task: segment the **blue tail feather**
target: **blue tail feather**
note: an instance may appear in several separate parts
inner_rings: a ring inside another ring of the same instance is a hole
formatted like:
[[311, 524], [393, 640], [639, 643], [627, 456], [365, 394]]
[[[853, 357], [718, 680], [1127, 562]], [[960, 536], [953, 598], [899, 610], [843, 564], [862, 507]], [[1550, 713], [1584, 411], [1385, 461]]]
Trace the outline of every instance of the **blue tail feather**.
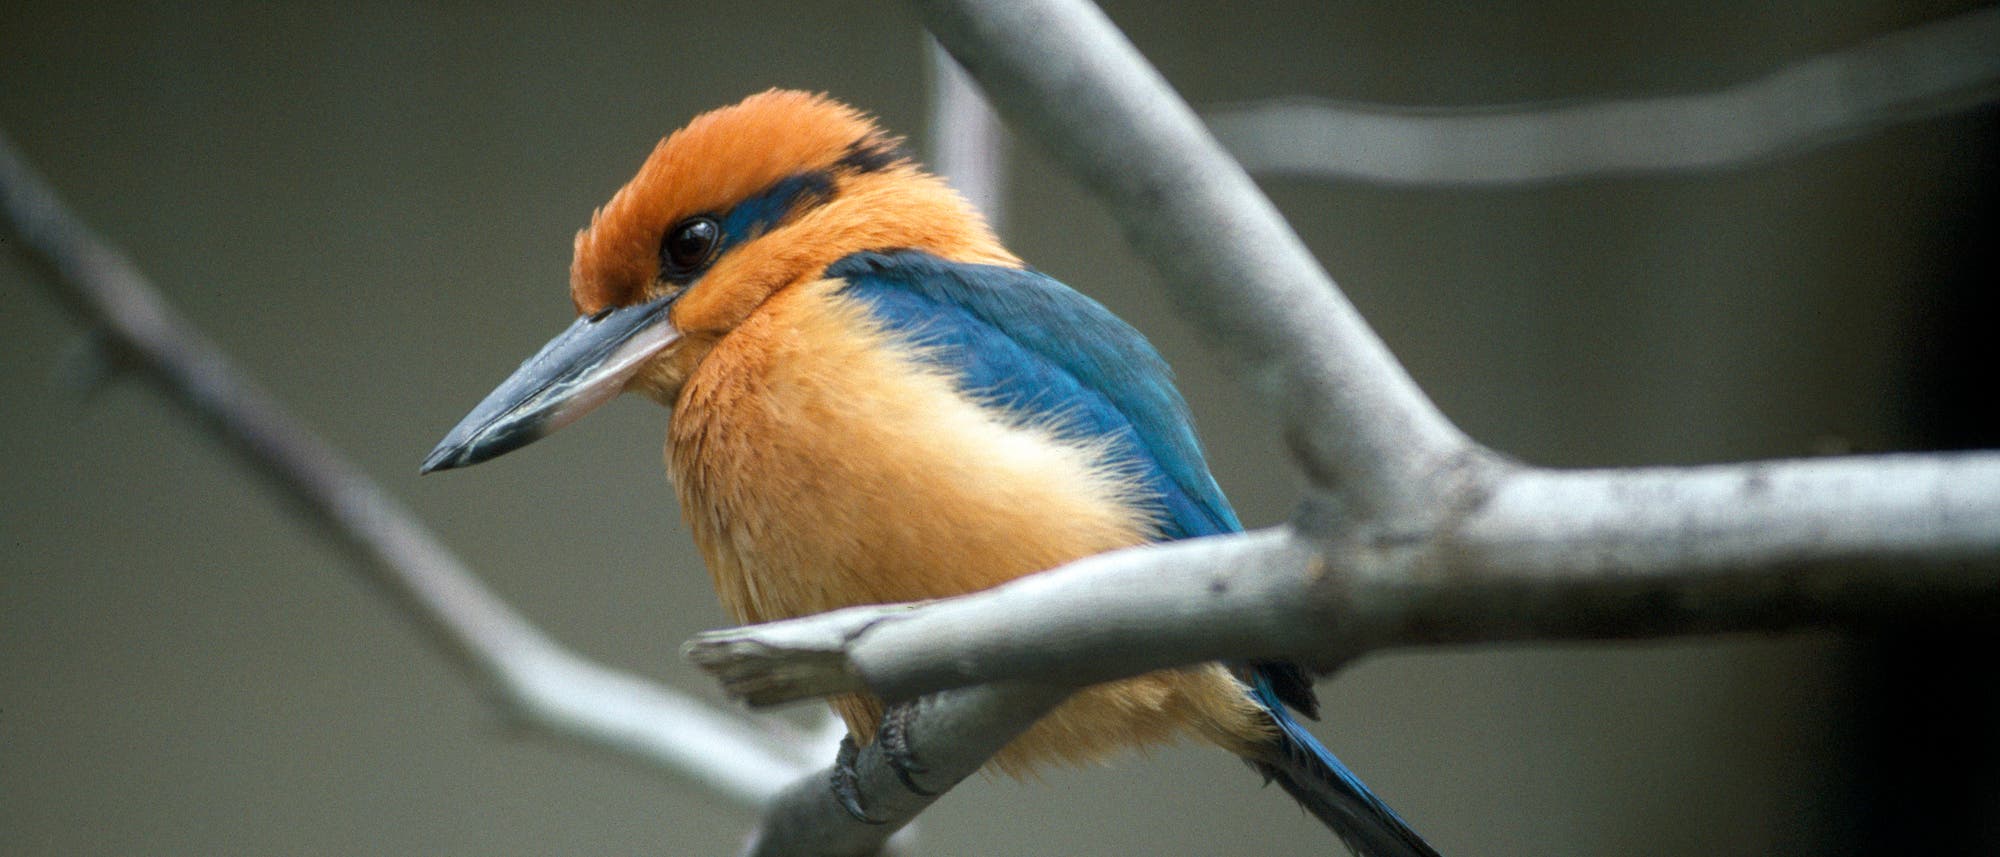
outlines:
[[1252, 767], [1283, 788], [1308, 811], [1334, 831], [1357, 857], [1440, 857], [1402, 818], [1372, 793], [1348, 768], [1288, 713], [1269, 677], [1258, 671], [1253, 674], [1253, 696], [1269, 712], [1279, 731], [1279, 749], [1273, 758], [1248, 760]]

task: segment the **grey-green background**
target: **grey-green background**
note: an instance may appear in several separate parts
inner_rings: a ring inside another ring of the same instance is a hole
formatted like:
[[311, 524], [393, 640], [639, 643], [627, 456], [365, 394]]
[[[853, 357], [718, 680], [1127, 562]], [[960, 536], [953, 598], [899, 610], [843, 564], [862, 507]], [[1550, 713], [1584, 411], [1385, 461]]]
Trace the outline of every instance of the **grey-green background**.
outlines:
[[[724, 624], [659, 467], [664, 411], [628, 400], [500, 463], [418, 480], [415, 464], [445, 429], [566, 319], [569, 238], [663, 134], [694, 113], [775, 84], [830, 91], [917, 135], [926, 99], [919, 27], [896, 3], [15, 4], [0, 13], [0, 124], [89, 220], [132, 252], [171, 299], [301, 415], [420, 513], [509, 600], [582, 652], [712, 698], [676, 650], [691, 632]], [[238, 463], [147, 388], [123, 383], [84, 400], [51, 380], [80, 332], [8, 253], [0, 272], [0, 854], [730, 854], [751, 817], [700, 789], [608, 758], [510, 732], [408, 625]], [[1385, 339], [1454, 420], [1502, 451], [1554, 466], [1683, 463], [1926, 444], [1911, 410], [1967, 230], [1991, 189], [1991, 109], [1894, 129], [1782, 161], [1699, 175], [1600, 179], [1532, 189], [1439, 191], [1271, 182], [1270, 191]], [[1447, 855], [1794, 854], [1869, 850], [1886, 818], [1880, 709], [1949, 713], [1964, 697], [1907, 698], [1882, 686], [1874, 648], [1823, 633], [1778, 638], [1509, 648], [1375, 657], [1319, 684], [1329, 711], [1316, 730]], [[1294, 93], [1421, 106], [1711, 90], [1971, 3], [1128, 3], [1108, 11], [1197, 106]], [[1334, 853], [1334, 840], [1225, 753], [1181, 747], [1027, 782], [972, 780], [921, 819], [928, 853], [997, 855]], [[1015, 147], [1007, 239], [1031, 263], [1102, 299], [1153, 337], [1180, 371], [1220, 479], [1250, 524], [1281, 521], [1298, 490], [1266, 410], [1232, 382], [1094, 204], [1026, 144]], [[1896, 736], [1992, 787], [1991, 747], [1933, 727]]]

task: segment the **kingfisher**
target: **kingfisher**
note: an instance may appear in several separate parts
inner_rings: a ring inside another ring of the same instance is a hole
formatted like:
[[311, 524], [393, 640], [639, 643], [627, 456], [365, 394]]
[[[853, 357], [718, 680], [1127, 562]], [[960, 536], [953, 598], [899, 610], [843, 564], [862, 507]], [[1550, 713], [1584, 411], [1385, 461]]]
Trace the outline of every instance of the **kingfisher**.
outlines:
[[[1242, 526], [1209, 470], [1168, 365], [1141, 334], [1095, 301], [1027, 265], [1004, 247], [977, 211], [866, 114], [821, 94], [773, 89], [698, 116], [662, 141], [576, 237], [569, 286], [577, 318], [471, 411], [423, 461], [423, 472], [473, 465], [536, 441], [623, 392], [637, 392], [670, 409], [664, 459], [679, 505], [725, 610], [741, 624], [778, 620], [858, 605], [916, 601], [971, 593], [1101, 552], [1152, 542], [1239, 532]], [[1291, 715], [1317, 716], [1311, 680], [1297, 665], [1274, 661], [1175, 668], [1082, 689], [1015, 739], [990, 764], [1016, 777], [1047, 763], [1091, 763], [1123, 749], [1191, 737], [1224, 747], [1284, 789], [1363, 857], [1425, 857], [1436, 852]], [[858, 693], [829, 700], [849, 728], [848, 750], [876, 739], [884, 711], [880, 701]], [[867, 820], [856, 794], [841, 793], [847, 811]]]

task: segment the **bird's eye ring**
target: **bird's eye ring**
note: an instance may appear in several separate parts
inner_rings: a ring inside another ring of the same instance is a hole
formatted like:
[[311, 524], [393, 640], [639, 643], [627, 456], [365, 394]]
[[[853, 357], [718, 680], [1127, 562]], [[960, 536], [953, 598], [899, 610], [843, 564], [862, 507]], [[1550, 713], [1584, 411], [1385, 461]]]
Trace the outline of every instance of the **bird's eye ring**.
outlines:
[[714, 218], [703, 216], [697, 216], [683, 220], [668, 230], [662, 240], [660, 248], [661, 272], [666, 280], [683, 281], [702, 270], [712, 259], [721, 237], [720, 227]]

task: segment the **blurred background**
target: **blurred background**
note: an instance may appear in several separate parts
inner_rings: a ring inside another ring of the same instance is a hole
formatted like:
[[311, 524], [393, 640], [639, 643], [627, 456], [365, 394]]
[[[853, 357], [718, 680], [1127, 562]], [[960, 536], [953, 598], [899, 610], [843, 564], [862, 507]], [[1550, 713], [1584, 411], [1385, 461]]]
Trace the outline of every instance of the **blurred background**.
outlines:
[[[415, 509], [522, 611], [581, 652], [713, 699], [712, 687], [676, 654], [690, 633], [725, 624], [659, 466], [665, 411], [627, 400], [502, 463], [418, 480], [415, 465], [441, 434], [571, 314], [565, 290], [571, 236], [663, 134], [695, 113], [774, 85], [829, 91], [925, 142], [926, 64], [919, 25], [896, 3], [11, 4], [0, 28], [0, 125], [76, 207], [252, 374]], [[276, 495], [148, 388], [124, 382], [84, 398], [55, 379], [84, 331], [47, 298], [17, 255], [0, 253], [0, 740], [0, 855], [732, 853], [752, 817], [693, 785], [503, 728], [476, 693]], [[1995, 444], [1995, 109], [1984, 105], [1726, 169], [1468, 189], [1271, 178], [1265, 186], [1386, 341], [1454, 420], [1488, 445], [1540, 465], [1621, 466]], [[2000, 747], [1991, 631], [1916, 617], [1907, 629], [1618, 645], [1520, 646], [1374, 657], [1322, 682], [1322, 737], [1447, 855], [1992, 853], [2000, 844]], [[1106, 10], [1197, 108], [1294, 95], [1427, 108], [1703, 93], [1974, 7], [1954, 2], [1225, 3], [1119, 0]], [[1334, 839], [1225, 753], [1183, 747], [1026, 783], [974, 779], [920, 819], [926, 855], [1335, 853]], [[1299, 493], [1272, 422], [1167, 303], [1101, 210], [1028, 143], [1009, 159], [1007, 240], [1030, 263], [1101, 299], [1152, 337], [1178, 369], [1223, 485], [1251, 525], [1280, 522]]]

